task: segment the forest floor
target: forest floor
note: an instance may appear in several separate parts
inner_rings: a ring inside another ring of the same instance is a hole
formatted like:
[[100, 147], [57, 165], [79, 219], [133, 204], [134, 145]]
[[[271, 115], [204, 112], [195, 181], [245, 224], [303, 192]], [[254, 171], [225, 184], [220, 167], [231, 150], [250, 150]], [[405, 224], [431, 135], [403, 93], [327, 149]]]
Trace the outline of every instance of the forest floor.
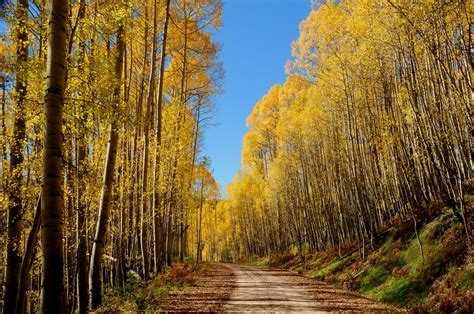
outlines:
[[145, 283], [133, 283], [129, 280], [130, 286], [125, 288], [127, 292], [115, 295], [109, 291], [105, 303], [99, 312], [128, 311], [202, 312], [239, 312], [243, 311], [260, 312], [310, 312], [314, 313], [339, 312], [401, 312], [401, 310], [378, 302], [364, 296], [312, 279], [307, 278], [290, 271], [262, 266], [255, 266], [232, 264], [204, 263], [197, 269], [193, 271], [191, 265], [176, 263], [165, 274]]
[[222, 310], [222, 307], [229, 298], [235, 286], [235, 275], [231, 269], [221, 264], [205, 264], [198, 273], [192, 284], [182, 289], [171, 290], [164, 299], [160, 309], [167, 312], [197, 312], [214, 312]]
[[146, 282], [141, 281], [139, 276], [130, 276], [124, 289], [117, 290], [111, 289], [105, 293], [105, 302], [98, 312], [134, 311], [187, 312], [216, 312], [221, 310], [223, 305], [229, 298], [235, 286], [235, 276], [232, 270], [224, 265], [216, 263], [202, 263], [196, 267], [189, 263], [173, 263], [165, 272]]

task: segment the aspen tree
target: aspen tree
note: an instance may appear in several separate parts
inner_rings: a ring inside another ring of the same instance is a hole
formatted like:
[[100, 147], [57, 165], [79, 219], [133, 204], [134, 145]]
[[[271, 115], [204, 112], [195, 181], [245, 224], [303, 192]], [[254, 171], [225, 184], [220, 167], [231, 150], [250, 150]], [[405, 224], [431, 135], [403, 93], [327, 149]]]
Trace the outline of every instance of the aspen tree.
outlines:
[[[16, 94], [15, 101], [14, 136], [11, 146], [10, 170], [11, 180], [10, 178], [8, 213], [7, 265], [5, 287], [5, 298], [4, 309], [6, 313], [13, 313], [15, 310], [22, 255], [21, 254], [20, 242], [22, 226], [23, 213], [24, 211], [22, 202], [23, 174], [23, 165], [24, 158], [23, 154], [26, 129], [25, 112], [26, 106], [28, 63], [28, 0], [17, 0], [16, 17], [17, 21], [16, 30], [16, 75], [15, 90]], [[5, 79], [2, 85], [4, 85], [3, 98], [5, 98]]]
[[67, 30], [67, 21], [69, 2], [64, 0], [52, 0], [48, 36], [48, 45], [46, 93], [45, 101], [46, 105], [45, 112], [46, 125], [45, 129], [43, 171], [43, 181], [41, 201], [41, 233], [42, 259], [42, 274], [40, 308], [40, 313], [65, 313], [64, 285], [63, 232], [64, 203], [63, 188], [63, 145], [64, 141], [62, 129], [63, 123], [63, 113], [66, 66]]
[[109, 130], [109, 142], [107, 148], [107, 155], [103, 180], [98, 220], [91, 254], [89, 274], [89, 309], [95, 309], [102, 303], [102, 292], [101, 267], [103, 258], [107, 228], [109, 218], [111, 197], [113, 190], [113, 178], [115, 169], [119, 134], [118, 109], [120, 101], [121, 83], [123, 68], [124, 44], [124, 28], [123, 21], [121, 21], [117, 32], [115, 71], [116, 80], [113, 97], [113, 104], [114, 110]]

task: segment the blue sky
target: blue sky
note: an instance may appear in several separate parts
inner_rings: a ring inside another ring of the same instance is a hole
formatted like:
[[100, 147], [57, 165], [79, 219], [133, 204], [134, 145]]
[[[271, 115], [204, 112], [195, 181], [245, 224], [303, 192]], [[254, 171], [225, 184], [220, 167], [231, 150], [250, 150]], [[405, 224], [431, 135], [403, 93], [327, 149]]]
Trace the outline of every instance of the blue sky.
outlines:
[[[223, 47], [219, 57], [224, 63], [225, 76], [223, 80], [223, 93], [215, 97], [216, 113], [213, 120], [218, 126], [208, 127], [204, 132], [204, 145], [202, 154], [211, 158], [215, 178], [221, 186], [221, 191], [225, 192], [227, 184], [231, 182], [241, 165], [241, 156], [242, 140], [246, 130], [246, 119], [259, 99], [263, 97], [273, 85], [285, 82], [285, 63], [291, 56], [291, 43], [298, 38], [299, 32], [298, 25], [310, 12], [310, 0], [224, 0], [223, 21], [223, 26], [215, 33], [214, 38]], [[4, 31], [4, 23], [0, 19], [0, 32]]]
[[265, 95], [271, 86], [285, 81], [285, 63], [291, 56], [291, 43], [298, 38], [299, 33], [298, 24], [306, 18], [310, 11], [310, 0], [224, 0], [223, 25], [214, 35], [214, 39], [222, 45], [220, 57], [224, 64], [225, 74], [223, 82], [223, 93], [215, 98], [217, 110], [214, 120], [218, 125], [214, 127], [208, 127], [204, 134], [204, 146], [202, 154], [210, 157], [214, 171], [214, 176], [221, 186], [223, 192], [240, 168], [241, 164], [241, 156], [242, 140], [246, 130], [246, 119], [259, 99]]

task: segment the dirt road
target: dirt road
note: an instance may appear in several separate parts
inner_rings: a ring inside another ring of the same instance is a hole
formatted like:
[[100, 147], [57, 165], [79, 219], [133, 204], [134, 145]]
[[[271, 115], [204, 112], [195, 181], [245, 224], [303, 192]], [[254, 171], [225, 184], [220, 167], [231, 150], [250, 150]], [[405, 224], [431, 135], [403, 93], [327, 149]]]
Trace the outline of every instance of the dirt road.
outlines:
[[323, 313], [333, 312], [354, 313], [395, 313], [400, 311], [360, 295], [341, 289], [336, 288], [330, 285], [307, 278], [288, 271], [271, 268], [231, 264], [206, 263], [201, 265], [201, 269], [197, 274], [193, 284], [182, 289], [178, 289], [171, 292], [164, 301], [160, 310], [174, 312], [243, 312], [247, 311], [258, 312], [300, 312]]
[[234, 275], [235, 285], [229, 299], [222, 307], [222, 311], [255, 311], [310, 312], [314, 313], [339, 312], [369, 312], [390, 313], [397, 312], [397, 310], [376, 302], [368, 298], [340, 289], [336, 288], [324, 283], [315, 281], [284, 270], [277, 270], [265, 267], [246, 266], [242, 265], [224, 264], [231, 269]]

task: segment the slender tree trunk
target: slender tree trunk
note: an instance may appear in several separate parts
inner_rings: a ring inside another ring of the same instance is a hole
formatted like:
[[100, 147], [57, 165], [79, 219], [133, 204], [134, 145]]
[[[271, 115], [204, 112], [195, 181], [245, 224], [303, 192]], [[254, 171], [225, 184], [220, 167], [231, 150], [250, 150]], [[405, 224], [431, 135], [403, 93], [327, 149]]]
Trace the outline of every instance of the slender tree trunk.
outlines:
[[[85, 201], [83, 193], [85, 188], [86, 167], [87, 151], [86, 133], [80, 124], [85, 124], [88, 118], [88, 116], [82, 103], [78, 103], [78, 107], [79, 115], [78, 130], [82, 130], [80, 138], [77, 139], [77, 183], [76, 206], [77, 210], [76, 215], [76, 241], [77, 245], [76, 254], [76, 273], [77, 271], [76, 285], [78, 301], [78, 309], [80, 314], [86, 313], [88, 304], [88, 285], [87, 270], [88, 266], [87, 255], [86, 219], [87, 215], [86, 211], [87, 205]], [[84, 35], [84, 25], [78, 24], [78, 33], [80, 37], [80, 48], [78, 62], [78, 66], [80, 70], [84, 70], [84, 65], [86, 50], [85, 39], [81, 37]], [[81, 0], [78, 13], [78, 23], [84, 19], [86, 9], [85, 4], [85, 0]], [[80, 91], [78, 95], [82, 96]]]
[[110, 204], [113, 186], [113, 178], [115, 169], [116, 157], [119, 136], [118, 129], [118, 124], [117, 107], [119, 103], [121, 84], [120, 82], [123, 70], [124, 40], [124, 27], [122, 23], [119, 27], [117, 34], [117, 58], [115, 66], [115, 74], [117, 81], [114, 91], [114, 104], [115, 108], [109, 132], [109, 141], [107, 151], [107, 156], [104, 175], [104, 179], [102, 187], [99, 212], [90, 262], [89, 279], [89, 310], [95, 310], [101, 304], [102, 298], [102, 288], [101, 269], [104, 251], [105, 239], [109, 217]]
[[76, 225], [77, 223], [76, 237], [77, 245], [76, 258], [77, 280], [77, 287], [79, 302], [78, 300], [79, 308], [79, 313], [85, 313], [87, 310], [88, 300], [87, 261], [87, 249], [86, 226], [86, 204], [82, 193], [85, 186], [84, 181], [84, 176], [86, 156], [87, 151], [84, 144], [78, 144], [78, 175], [77, 202]]
[[[122, 155], [124, 160], [124, 164], [122, 166], [120, 170], [120, 175], [121, 179], [120, 186], [120, 194], [119, 199], [120, 206], [119, 229], [119, 233], [117, 253], [117, 280], [120, 287], [123, 288], [125, 280], [125, 256], [124, 251], [125, 225], [125, 207], [127, 206], [125, 200], [125, 188], [126, 176], [126, 163], [127, 165], [126, 153], [127, 141], [123, 141]], [[124, 68], [126, 67], [126, 61], [125, 59]]]
[[87, 261], [87, 249], [86, 226], [86, 204], [82, 194], [82, 188], [84, 188], [83, 176], [82, 174], [85, 170], [84, 164], [85, 162], [86, 150], [84, 145], [80, 145], [78, 148], [78, 152], [79, 176], [78, 180], [79, 184], [77, 191], [77, 228], [76, 236], [77, 246], [76, 260], [77, 268], [77, 287], [79, 302], [79, 313], [84, 313], [87, 311], [88, 301], [88, 291], [87, 268], [88, 268]]
[[63, 148], [62, 117], [64, 100], [67, 36], [67, 23], [69, 3], [67, 0], [51, 0], [51, 13], [48, 38], [49, 44], [47, 68], [45, 127], [45, 131], [42, 198], [41, 209], [41, 239], [43, 259], [42, 264], [42, 279], [40, 303], [40, 313], [63, 313], [65, 309], [64, 298], [63, 241], [63, 222], [64, 208], [63, 185]]
[[[180, 106], [185, 106], [186, 100], [186, 90], [185, 92], [186, 84], [187, 63], [188, 37], [188, 31], [187, 27], [188, 23], [187, 15], [184, 19], [184, 44], [182, 58], [183, 56], [182, 67], [181, 79], [180, 98]], [[181, 123], [181, 112], [178, 107], [178, 117], [177, 121], [178, 125], [176, 133], [176, 142], [175, 144], [177, 148], [175, 151], [175, 165], [173, 169], [173, 178], [172, 182], [173, 186], [176, 184], [175, 179], [177, 173], [178, 157], [178, 150], [180, 146], [180, 140], [179, 135]], [[171, 216], [171, 211], [175, 212], [176, 222], [182, 219], [181, 211], [179, 214], [176, 209], [179, 208], [176, 206], [177, 202], [175, 193], [177, 189], [173, 188], [171, 190], [171, 201], [173, 205], [170, 208], [170, 218]], [[181, 237], [178, 238], [179, 244], [179, 251], [182, 247], [181, 242], [182, 241]], [[171, 262], [171, 255], [168, 255], [168, 264], [172, 263]], [[183, 4], [184, 9], [182, 10], [186, 13], [186, 1]], [[171, 243], [168, 238], [168, 247], [169, 247]], [[183, 121], [187, 117], [183, 114]], [[168, 248], [169, 254], [172, 249]], [[180, 231], [176, 232], [179, 236]], [[182, 210], [180, 207], [180, 211]]]
[[41, 203], [41, 196], [39, 196], [37, 202], [34, 218], [33, 224], [30, 231], [26, 245], [21, 267], [19, 283], [18, 287], [18, 291], [17, 304], [15, 313], [20, 314], [25, 313], [26, 309], [26, 285], [28, 276], [33, 262], [35, 250], [36, 246], [38, 242], [38, 235], [40, 227]]
[[418, 243], [420, 254], [421, 258], [422, 256], [422, 260], [424, 263], [424, 251], [422, 242], [419, 236], [418, 231], [417, 220], [415, 215], [413, 209], [410, 209], [412, 217], [414, 224], [414, 229], [416, 238]]
[[[1, 166], [0, 171], [2, 171], [2, 173], [6, 173], [6, 169], [5, 165], [6, 155], [7, 140], [6, 135], [6, 123], [5, 119], [6, 109], [6, 87], [7, 81], [6, 76], [2, 76], [4, 77], [1, 77], [2, 81], [2, 86], [1, 84], [2, 92], [2, 105], [1, 118], [2, 116], [1, 123], [1, 130], [2, 130], [1, 134], [2, 138], [1, 147]], [[2, 190], [7, 192], [9, 192], [4, 189], [8, 186], [8, 182], [4, 182], [2, 186], [1, 185]], [[5, 178], [5, 181], [7, 181], [7, 178]]]
[[65, 153], [67, 154], [66, 162], [67, 166], [65, 167], [64, 184], [66, 186], [65, 209], [64, 227], [65, 239], [64, 247], [65, 261], [65, 276], [66, 308], [68, 313], [72, 313], [76, 296], [75, 289], [75, 256], [75, 245], [74, 243], [76, 235], [74, 231], [75, 220], [74, 211], [74, 197], [75, 195], [74, 190], [75, 186], [73, 180], [73, 171], [71, 167], [73, 160], [73, 147], [72, 139], [68, 139], [66, 143]]
[[[5, 290], [4, 299], [4, 309], [5, 313], [14, 313], [18, 291], [18, 283], [22, 258], [20, 249], [21, 245], [20, 241], [23, 222], [23, 201], [22, 197], [23, 175], [22, 167], [24, 159], [23, 155], [26, 127], [25, 116], [25, 102], [27, 91], [27, 72], [28, 50], [28, 0], [18, 0], [16, 17], [17, 19], [17, 40], [16, 63], [16, 83], [15, 88], [16, 94], [15, 113], [13, 131], [14, 135], [11, 146], [10, 163], [10, 174], [11, 178], [8, 193], [9, 202], [8, 207], [7, 238], [7, 260]], [[4, 94], [6, 89], [4, 86]]]
[[149, 79], [148, 92], [147, 105], [145, 117], [145, 131], [144, 135], [145, 139], [144, 147], [143, 168], [142, 200], [140, 210], [141, 219], [140, 224], [140, 229], [141, 235], [140, 240], [140, 245], [142, 258], [143, 274], [145, 280], [148, 278], [149, 270], [147, 240], [147, 228], [145, 225], [145, 217], [148, 213], [149, 200], [148, 185], [148, 171], [150, 130], [153, 126], [153, 115], [155, 91], [156, 54], [157, 50], [157, 0], [154, 0], [153, 11], [153, 26], [150, 75]]
[[[158, 88], [157, 111], [156, 140], [157, 145], [155, 163], [156, 163], [155, 170], [156, 171], [155, 176], [157, 176], [159, 181], [161, 162], [161, 155], [162, 133], [162, 118], [164, 75], [166, 60], [166, 53], [168, 30], [170, 14], [169, 15], [170, 7], [170, 0], [166, 0], [166, 13], [163, 31], [163, 35], [160, 62], [159, 81]], [[162, 263], [160, 248], [161, 247], [160, 241], [162, 238], [159, 232], [163, 233], [163, 230], [158, 231], [156, 230], [157, 226], [164, 226], [164, 224], [160, 223], [160, 215], [158, 214], [154, 219], [154, 227], [155, 231], [154, 236], [154, 247], [155, 269], [156, 272], [161, 269]], [[159, 195], [159, 188], [156, 187], [159, 183], [155, 182], [154, 188], [155, 190], [155, 197], [154, 195], [155, 202], [154, 207], [159, 214], [160, 211], [160, 205], [161, 201]]]
[[202, 232], [202, 212], [204, 199], [203, 201], [204, 181], [204, 179], [201, 179], [200, 197], [199, 206], [199, 216], [198, 229], [197, 248], [197, 253], [196, 264], [200, 263], [202, 260], [201, 238]]

